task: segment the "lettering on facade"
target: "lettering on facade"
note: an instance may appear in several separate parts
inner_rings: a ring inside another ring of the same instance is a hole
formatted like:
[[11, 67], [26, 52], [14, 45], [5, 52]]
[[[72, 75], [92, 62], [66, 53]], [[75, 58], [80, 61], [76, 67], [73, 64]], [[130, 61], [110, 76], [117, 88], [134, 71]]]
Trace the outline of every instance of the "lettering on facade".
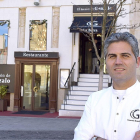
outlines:
[[[73, 8], [73, 13], [90, 13], [91, 11], [90, 5], [74, 5]], [[93, 5], [93, 8], [92, 6], [94, 14], [96, 11], [96, 13], [99, 12], [103, 12], [104, 10], [104, 9], [103, 5]], [[113, 5], [108, 5], [108, 12], [115, 12], [116, 10], [116, 5], [112, 4]]]
[[47, 59], [48, 55], [47, 53], [43, 54], [39, 54], [38, 52], [38, 54], [30, 53], [23, 53], [23, 57], [46, 57]]
[[11, 64], [1, 64], [0, 73], [0, 85], [4, 85], [8, 86], [8, 92], [10, 93], [14, 93], [15, 78], [15, 65]]
[[26, 58], [59, 58], [59, 53], [57, 52], [14, 52], [14, 56], [15, 58], [19, 57]]
[[[77, 11], [90, 11], [90, 8], [77, 8]], [[97, 6], [92, 9], [96, 11], [98, 10], [103, 11], [105, 9], [102, 7], [97, 7]], [[112, 10], [112, 7], [108, 6], [108, 10]]]
[[[81, 29], [81, 31], [91, 32], [91, 31], [90, 27], [89, 29]], [[95, 33], [98, 33], [99, 32], [98, 29], [93, 29], [94, 34]]]
[[10, 77], [11, 75], [7, 73], [6, 75], [4, 74], [0, 74], [0, 83], [6, 83], [4, 84], [9, 83], [10, 83]]

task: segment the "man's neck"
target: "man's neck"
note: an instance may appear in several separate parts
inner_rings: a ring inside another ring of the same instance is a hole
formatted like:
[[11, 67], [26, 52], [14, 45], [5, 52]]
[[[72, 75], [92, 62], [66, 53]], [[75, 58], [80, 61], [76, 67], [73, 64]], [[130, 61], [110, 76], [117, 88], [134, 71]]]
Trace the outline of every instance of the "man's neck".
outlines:
[[113, 82], [113, 88], [117, 90], [125, 90], [132, 86], [136, 83], [137, 80], [129, 82], [121, 83], [123, 82]]

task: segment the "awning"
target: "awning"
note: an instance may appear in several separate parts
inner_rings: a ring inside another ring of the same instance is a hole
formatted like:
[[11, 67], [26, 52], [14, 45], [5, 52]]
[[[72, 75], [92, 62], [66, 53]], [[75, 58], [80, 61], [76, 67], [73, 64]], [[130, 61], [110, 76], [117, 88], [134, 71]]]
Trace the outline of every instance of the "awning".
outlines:
[[[82, 32], [82, 31], [78, 29], [81, 29], [85, 31], [91, 32], [91, 17], [74, 17], [73, 23], [72, 24], [70, 28], [70, 32]], [[93, 29], [94, 33], [101, 33], [102, 29], [101, 24], [102, 26], [103, 18], [102, 16], [96, 16], [98, 17], [93, 17]], [[110, 25], [111, 23], [111, 19], [112, 17], [110, 16], [106, 18], [109, 20], [109, 21], [106, 26], [106, 30]]]

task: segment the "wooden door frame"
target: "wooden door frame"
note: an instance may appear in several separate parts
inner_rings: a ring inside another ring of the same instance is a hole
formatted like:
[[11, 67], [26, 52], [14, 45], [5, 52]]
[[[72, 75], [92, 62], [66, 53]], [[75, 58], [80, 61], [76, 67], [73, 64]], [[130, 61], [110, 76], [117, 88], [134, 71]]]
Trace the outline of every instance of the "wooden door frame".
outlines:
[[[35, 103], [35, 94], [34, 96], [35, 92], [34, 93], [33, 88], [35, 85], [34, 86], [35, 82], [34, 84], [35, 79], [35, 75], [36, 69], [35, 70], [36, 65], [49, 65], [50, 67], [50, 72], [51, 70], [51, 66], [49, 62], [49, 64], [47, 63], [43, 64], [45, 63], [37, 63], [39, 64], [35, 63], [21, 63], [23, 64], [22, 73], [22, 77], [24, 77], [24, 65], [32, 65], [33, 66], [32, 73], [33, 71], [32, 79], [31, 92], [32, 92], [31, 95], [31, 108], [29, 109], [24, 109], [23, 106], [23, 97], [21, 97], [21, 110], [27, 110], [34, 111], [38, 109], [35, 109], [34, 105]], [[21, 85], [22, 85], [24, 85], [24, 79], [25, 78], [21, 78], [22, 82], [21, 80]], [[24, 86], [23, 86], [23, 90], [24, 88]]]
[[59, 58], [30, 58], [16, 57], [15, 60], [15, 84], [14, 101], [14, 111], [18, 111], [22, 109], [22, 103], [23, 105], [21, 94], [21, 86], [23, 86], [22, 80], [23, 76], [22, 70], [23, 68], [23, 64], [49, 64], [51, 68], [50, 71], [51, 71], [50, 78], [51, 76], [50, 81], [50, 88], [49, 105], [49, 111], [52, 112], [56, 112], [57, 110], [57, 104], [58, 88], [58, 70]]

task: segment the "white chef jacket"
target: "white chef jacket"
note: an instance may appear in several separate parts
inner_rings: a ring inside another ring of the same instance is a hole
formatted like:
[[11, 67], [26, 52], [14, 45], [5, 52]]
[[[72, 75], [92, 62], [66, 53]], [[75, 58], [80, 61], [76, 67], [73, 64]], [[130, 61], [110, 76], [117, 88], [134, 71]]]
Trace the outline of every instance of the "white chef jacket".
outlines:
[[108, 88], [94, 93], [90, 95], [85, 105], [85, 109], [78, 125], [75, 129], [74, 139], [72, 140], [91, 140], [92, 137], [95, 136], [101, 137], [108, 140], [132, 140], [134, 137], [136, 131], [140, 130], [140, 125], [139, 127], [140, 121], [140, 84], [137, 80], [136, 83], [132, 86], [127, 89], [121, 101], [119, 101], [119, 97], [118, 96], [114, 91], [114, 90], [112, 86]]

